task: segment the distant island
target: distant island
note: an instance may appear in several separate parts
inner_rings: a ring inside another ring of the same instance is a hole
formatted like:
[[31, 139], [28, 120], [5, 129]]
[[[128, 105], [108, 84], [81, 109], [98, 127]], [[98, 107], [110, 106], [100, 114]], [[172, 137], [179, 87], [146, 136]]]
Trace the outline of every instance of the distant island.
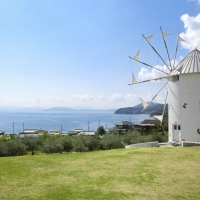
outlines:
[[[132, 107], [128, 107], [120, 108], [115, 111], [115, 114], [150, 114], [151, 116], [154, 115], [161, 115], [163, 111], [164, 104], [157, 103], [151, 102], [149, 106], [142, 112], [140, 112], [144, 109], [143, 108], [142, 104], [138, 104], [138, 105]], [[169, 116], [168, 115], [168, 105], [167, 103], [165, 110], [165, 117]]]

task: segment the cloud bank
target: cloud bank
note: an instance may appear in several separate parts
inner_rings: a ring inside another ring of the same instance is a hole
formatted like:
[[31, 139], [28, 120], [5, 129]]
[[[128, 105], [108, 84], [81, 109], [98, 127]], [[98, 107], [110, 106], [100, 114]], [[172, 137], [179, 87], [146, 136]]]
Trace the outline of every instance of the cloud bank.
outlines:
[[187, 15], [189, 14], [185, 14], [180, 17], [181, 20], [184, 24], [185, 32], [183, 32], [179, 35], [187, 42], [182, 42], [181, 44], [183, 48], [190, 50], [190, 51], [196, 48], [200, 48], [200, 14], [199, 14], [195, 17]]

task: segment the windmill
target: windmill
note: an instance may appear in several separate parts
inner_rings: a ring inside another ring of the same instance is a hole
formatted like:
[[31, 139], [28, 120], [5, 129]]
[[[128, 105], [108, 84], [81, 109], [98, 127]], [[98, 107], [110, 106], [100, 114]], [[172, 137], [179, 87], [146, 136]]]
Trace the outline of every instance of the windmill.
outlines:
[[168, 59], [168, 65], [158, 52], [152, 45], [150, 42], [152, 35], [147, 37], [143, 36], [146, 41], [149, 45], [162, 61], [167, 68], [168, 68], [169, 72], [164, 71], [149, 64], [140, 60], [140, 50], [134, 57], [128, 56], [133, 60], [142, 64], [143, 65], [150, 67], [164, 74], [164, 76], [158, 78], [146, 80], [139, 82], [138, 83], [133, 73], [132, 75], [132, 82], [128, 85], [134, 85], [140, 83], [148, 82], [148, 81], [165, 79], [166, 83], [147, 104], [141, 97], [140, 100], [143, 106], [144, 111], [156, 97], [160, 92], [163, 88], [167, 87], [167, 93], [163, 110], [162, 115], [155, 115], [154, 117], [158, 119], [162, 123], [163, 118], [167, 99], [168, 99], [168, 126], [169, 134], [168, 138], [169, 142], [174, 141], [180, 141], [184, 140], [187, 141], [200, 142], [200, 52], [197, 48], [193, 50], [175, 67], [175, 63], [179, 42], [186, 42], [178, 34], [176, 45], [176, 47], [173, 64], [170, 59], [170, 56], [165, 39], [169, 34], [163, 31], [161, 27], [160, 28], [162, 37], [166, 51]]

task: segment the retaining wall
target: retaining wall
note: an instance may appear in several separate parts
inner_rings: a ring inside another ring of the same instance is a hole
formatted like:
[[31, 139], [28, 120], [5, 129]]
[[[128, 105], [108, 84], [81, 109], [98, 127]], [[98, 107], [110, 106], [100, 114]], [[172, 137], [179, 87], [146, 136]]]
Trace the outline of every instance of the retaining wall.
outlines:
[[182, 147], [189, 147], [196, 146], [200, 146], [200, 142], [196, 142], [186, 141], [182, 141]]
[[153, 147], [159, 147], [159, 145], [158, 141], [153, 141], [155, 142], [151, 142], [143, 143], [133, 144], [125, 146], [125, 148], [138, 148]]

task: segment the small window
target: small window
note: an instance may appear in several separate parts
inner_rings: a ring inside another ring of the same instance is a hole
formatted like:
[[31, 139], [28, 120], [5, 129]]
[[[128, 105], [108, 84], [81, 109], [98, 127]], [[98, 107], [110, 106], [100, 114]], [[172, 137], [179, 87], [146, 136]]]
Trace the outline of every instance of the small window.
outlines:
[[172, 78], [172, 82], [179, 81], [179, 76], [177, 75], [178, 76], [173, 76]]
[[179, 124], [178, 126], [178, 130], [181, 130], [181, 126]]
[[176, 124], [175, 126], [174, 124], [174, 130], [178, 129], [177, 128]]

